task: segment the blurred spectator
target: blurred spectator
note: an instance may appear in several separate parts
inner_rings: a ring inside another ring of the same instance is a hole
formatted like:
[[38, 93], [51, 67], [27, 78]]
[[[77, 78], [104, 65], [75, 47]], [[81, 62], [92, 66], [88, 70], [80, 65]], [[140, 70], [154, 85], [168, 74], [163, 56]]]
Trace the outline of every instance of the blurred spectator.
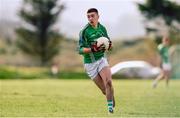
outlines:
[[53, 76], [56, 76], [58, 74], [59, 70], [59, 64], [58, 63], [54, 63], [51, 67], [51, 72]]

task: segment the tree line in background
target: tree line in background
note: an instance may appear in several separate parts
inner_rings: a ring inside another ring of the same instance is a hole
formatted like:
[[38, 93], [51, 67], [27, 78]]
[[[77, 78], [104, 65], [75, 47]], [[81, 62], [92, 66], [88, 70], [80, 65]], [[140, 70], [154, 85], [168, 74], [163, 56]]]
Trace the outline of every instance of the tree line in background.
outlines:
[[61, 14], [65, 7], [65, 6], [57, 0], [24, 0], [23, 6], [19, 13], [20, 18], [24, 21], [25, 21], [24, 25], [16, 29], [17, 37], [18, 37], [17, 42], [17, 46], [24, 52], [39, 59], [41, 63], [42, 66], [46, 65], [47, 63], [53, 59], [53, 57], [57, 55], [60, 49], [60, 41], [64, 38], [60, 35], [58, 31], [52, 29], [54, 25], [58, 19], [59, 15]]
[[[172, 43], [175, 44], [177, 43], [180, 44], [180, 9], [180, 5], [178, 5], [178, 3], [170, 1], [171, 0], [146, 0], [146, 2], [142, 4], [140, 3], [137, 4], [139, 9], [146, 19], [145, 21], [146, 29], [147, 33], [151, 33], [151, 32], [155, 33], [155, 34], [157, 38], [157, 43], [160, 43], [162, 35], [170, 35], [168, 36], [172, 39]], [[154, 27], [147, 24], [151, 22], [154, 22], [156, 26], [157, 27]]]
[[[57, 0], [24, 0], [24, 4], [22, 8], [19, 13], [19, 15], [23, 21], [25, 21], [24, 25], [23, 26], [16, 29], [17, 37], [18, 37], [17, 42], [18, 47], [25, 53], [35, 57], [38, 57], [41, 62], [41, 65], [45, 65], [49, 63], [58, 53], [61, 47], [60, 46], [60, 42], [63, 38], [59, 33], [59, 32], [53, 30], [53, 27], [57, 20], [59, 15], [64, 11], [65, 6]], [[139, 9], [144, 16], [146, 20], [145, 21], [146, 29], [147, 33], [153, 32], [157, 37], [160, 36], [161, 38], [161, 34], [158, 34], [161, 29], [163, 33], [163, 31], [166, 32], [162, 29], [167, 29], [167, 31], [173, 39], [173, 43], [180, 43], [179, 36], [180, 32], [180, 5], [174, 2], [166, 0], [146, 0], [146, 2], [144, 3], [137, 3], [137, 5]], [[151, 22], [155, 22], [155, 23], [157, 27], [154, 27], [147, 25]], [[161, 25], [160, 21], [164, 21], [164, 25]], [[156, 41], [159, 43], [159, 40]]]

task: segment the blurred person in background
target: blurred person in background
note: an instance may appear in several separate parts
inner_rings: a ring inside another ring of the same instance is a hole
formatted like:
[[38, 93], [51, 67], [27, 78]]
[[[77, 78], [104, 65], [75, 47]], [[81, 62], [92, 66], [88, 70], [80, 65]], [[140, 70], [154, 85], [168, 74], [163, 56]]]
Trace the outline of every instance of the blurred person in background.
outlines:
[[56, 61], [56, 63], [53, 63], [51, 67], [51, 74], [55, 77], [56, 77], [59, 71], [59, 65]]
[[171, 75], [171, 67], [172, 69], [170, 60], [172, 53], [172, 51], [170, 51], [170, 41], [169, 37], [165, 36], [162, 38], [162, 43], [158, 45], [158, 49], [161, 61], [160, 68], [161, 68], [161, 72], [153, 82], [153, 88], [156, 88], [159, 81], [165, 79], [167, 88], [168, 86]]
[[85, 27], [81, 30], [79, 38], [79, 44], [78, 48], [79, 54], [83, 55], [84, 59], [84, 67], [88, 75], [94, 82], [97, 86], [102, 92], [106, 97], [107, 101], [108, 111], [110, 114], [114, 112], [115, 103], [114, 96], [114, 91], [112, 81], [111, 73], [109, 65], [107, 59], [105, 55], [105, 47], [102, 45], [98, 47], [97, 45], [97, 41], [96, 40], [101, 37], [105, 37], [109, 39], [109, 46], [108, 50], [110, 50], [112, 46], [112, 44], [109, 37], [108, 36], [106, 29], [102, 24], [100, 24], [98, 20], [99, 18], [98, 10], [95, 8], [89, 8], [87, 12], [87, 18], [89, 22]]

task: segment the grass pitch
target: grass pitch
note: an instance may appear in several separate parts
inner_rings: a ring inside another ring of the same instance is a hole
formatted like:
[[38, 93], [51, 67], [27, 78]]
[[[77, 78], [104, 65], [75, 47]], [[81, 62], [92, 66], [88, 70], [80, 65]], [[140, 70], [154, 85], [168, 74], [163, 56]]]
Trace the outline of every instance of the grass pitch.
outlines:
[[[84, 80], [71, 80], [49, 79], [38, 79], [34, 80], [0, 80], [0, 117], [108, 117], [106, 103], [105, 98], [98, 89], [95, 85], [90, 79]], [[113, 80], [114, 87], [115, 91], [116, 104], [115, 113], [110, 116], [119, 117], [126, 117], [130, 116], [137, 117], [143, 116], [144, 117], [162, 117], [180, 117], [180, 80], [174, 80], [170, 81], [170, 85], [167, 89], [165, 86], [165, 81], [160, 82], [159, 86], [155, 89], [151, 88], [152, 80]]]

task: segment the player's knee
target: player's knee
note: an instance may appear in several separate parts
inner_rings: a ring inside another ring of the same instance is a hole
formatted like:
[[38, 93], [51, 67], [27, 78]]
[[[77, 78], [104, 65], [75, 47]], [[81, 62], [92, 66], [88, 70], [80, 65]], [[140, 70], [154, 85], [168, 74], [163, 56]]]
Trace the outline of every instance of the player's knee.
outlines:
[[112, 81], [111, 80], [107, 80], [106, 86], [108, 87], [112, 87]]

